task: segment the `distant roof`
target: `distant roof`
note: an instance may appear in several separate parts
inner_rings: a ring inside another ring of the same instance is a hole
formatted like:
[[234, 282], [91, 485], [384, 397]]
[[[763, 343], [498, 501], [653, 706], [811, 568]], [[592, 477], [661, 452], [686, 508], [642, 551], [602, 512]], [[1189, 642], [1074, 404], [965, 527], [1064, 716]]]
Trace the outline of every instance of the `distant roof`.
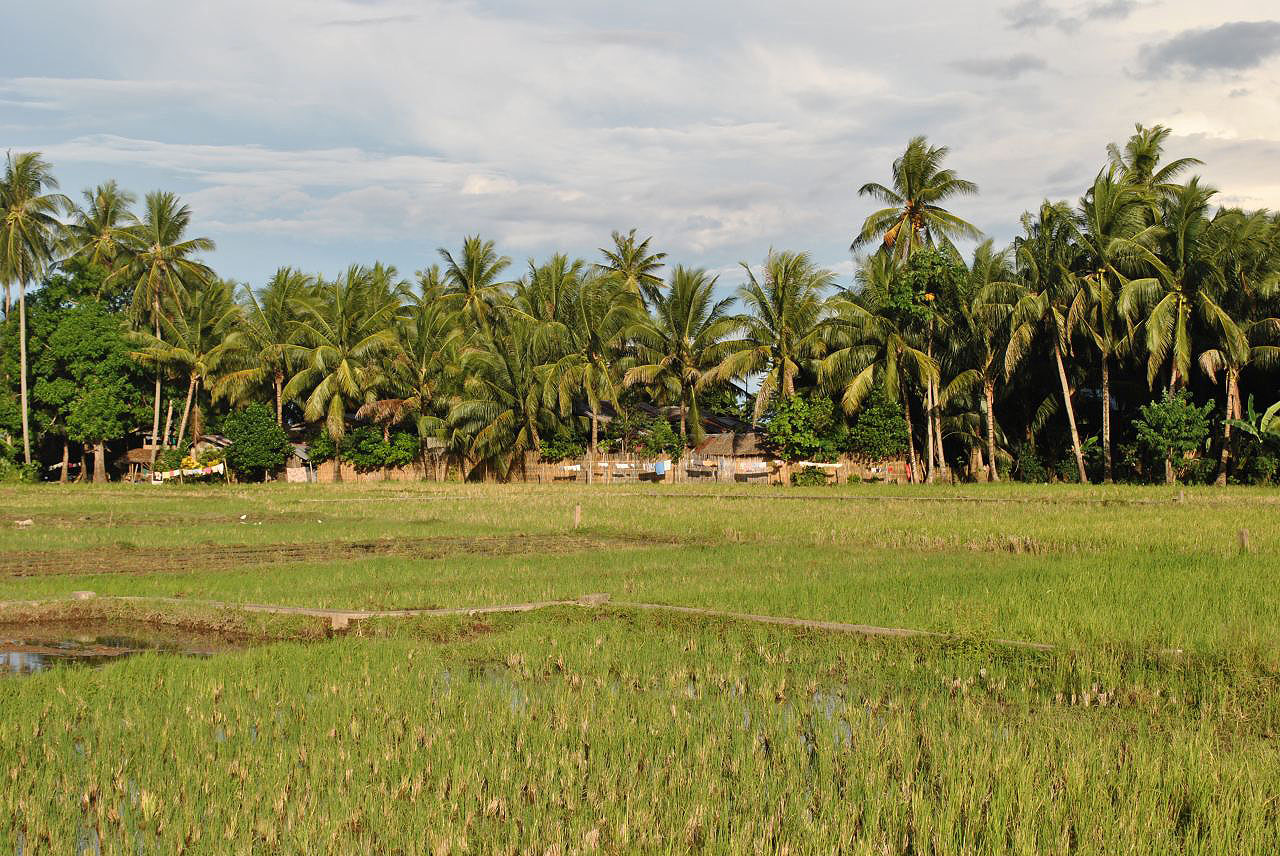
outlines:
[[739, 457], [763, 457], [771, 454], [764, 446], [764, 437], [758, 432], [745, 432], [737, 433], [727, 432], [708, 436], [696, 450], [696, 454], [704, 456]]

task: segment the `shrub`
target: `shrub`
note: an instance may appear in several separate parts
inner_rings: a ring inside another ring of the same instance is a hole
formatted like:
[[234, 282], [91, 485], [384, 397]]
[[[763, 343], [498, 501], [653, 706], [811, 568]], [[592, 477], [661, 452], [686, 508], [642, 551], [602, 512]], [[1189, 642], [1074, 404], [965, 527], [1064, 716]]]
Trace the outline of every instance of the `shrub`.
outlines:
[[683, 452], [683, 444], [679, 436], [672, 428], [668, 420], [662, 417], [656, 417], [650, 425], [647, 432], [639, 439], [638, 446], [642, 452], [652, 457], [661, 457], [668, 456], [674, 461], [679, 461]]
[[[1209, 429], [1209, 417], [1214, 405], [1212, 400], [1202, 407], [1197, 407], [1185, 392], [1170, 393], [1167, 389], [1160, 400], [1140, 407], [1141, 416], [1134, 422], [1138, 445], [1151, 460], [1164, 463], [1167, 473], [1173, 475], [1180, 468], [1185, 468], [1185, 456], [1201, 448], [1207, 438]], [[1175, 461], [1180, 463], [1178, 467], [1174, 466]]]
[[550, 437], [542, 439], [540, 451], [541, 457], [544, 461], [555, 463], [568, 459], [579, 459], [585, 454], [587, 442], [583, 436], [563, 425], [558, 427]]
[[285, 431], [276, 422], [271, 408], [261, 403], [255, 403], [226, 416], [223, 422], [223, 432], [232, 444], [225, 451], [225, 459], [228, 466], [243, 476], [264, 479], [266, 474], [280, 469], [284, 464], [291, 448]]
[[797, 395], [779, 400], [772, 408], [765, 423], [764, 432], [766, 444], [787, 462], [806, 460], [825, 462], [834, 461], [839, 450], [848, 441], [843, 424], [837, 425], [832, 401], [827, 397]]
[[881, 389], [876, 388], [863, 404], [852, 427], [848, 431], [846, 448], [850, 453], [876, 461], [890, 460], [900, 457], [906, 453], [908, 445], [908, 428], [902, 408], [887, 398]]
[[791, 482], [793, 486], [803, 487], [816, 486], [824, 486], [828, 485], [828, 477], [825, 471], [817, 467], [804, 467], [804, 468], [791, 474]]

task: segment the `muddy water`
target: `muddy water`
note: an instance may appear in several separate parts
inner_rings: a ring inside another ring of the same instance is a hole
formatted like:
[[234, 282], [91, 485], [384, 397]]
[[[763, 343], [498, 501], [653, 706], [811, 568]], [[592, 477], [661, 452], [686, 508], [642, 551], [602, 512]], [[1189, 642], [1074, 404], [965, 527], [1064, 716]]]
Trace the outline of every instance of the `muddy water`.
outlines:
[[0, 625], [0, 678], [35, 674], [53, 668], [68, 666], [97, 666], [146, 651], [196, 656], [205, 656], [245, 647], [247, 643], [218, 636], [141, 624], [119, 623], [97, 624], [36, 624]]

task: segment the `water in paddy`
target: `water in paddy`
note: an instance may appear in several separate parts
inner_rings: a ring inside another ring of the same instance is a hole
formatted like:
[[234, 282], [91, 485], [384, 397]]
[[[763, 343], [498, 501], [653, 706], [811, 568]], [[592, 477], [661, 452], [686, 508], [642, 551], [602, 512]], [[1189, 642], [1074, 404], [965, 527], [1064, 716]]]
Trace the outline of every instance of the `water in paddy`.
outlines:
[[174, 628], [159, 628], [148, 625], [127, 623], [59, 624], [32, 624], [0, 625], [0, 678], [29, 675], [65, 666], [97, 666], [146, 651], [197, 656], [206, 656], [244, 646], [244, 643], [214, 635], [199, 634]]

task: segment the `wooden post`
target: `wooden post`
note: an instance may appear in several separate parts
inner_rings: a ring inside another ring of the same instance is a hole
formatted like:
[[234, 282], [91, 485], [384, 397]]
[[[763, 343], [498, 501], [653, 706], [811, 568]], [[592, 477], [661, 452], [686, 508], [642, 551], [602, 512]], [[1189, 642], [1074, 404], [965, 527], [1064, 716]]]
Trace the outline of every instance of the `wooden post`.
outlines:
[[1248, 529], [1241, 529], [1238, 534], [1239, 548], [1241, 553], [1246, 554], [1250, 552], [1250, 538]]
[[582, 512], [581, 504], [575, 505], [573, 516], [573, 527], [575, 530], [579, 528], [581, 524]]

